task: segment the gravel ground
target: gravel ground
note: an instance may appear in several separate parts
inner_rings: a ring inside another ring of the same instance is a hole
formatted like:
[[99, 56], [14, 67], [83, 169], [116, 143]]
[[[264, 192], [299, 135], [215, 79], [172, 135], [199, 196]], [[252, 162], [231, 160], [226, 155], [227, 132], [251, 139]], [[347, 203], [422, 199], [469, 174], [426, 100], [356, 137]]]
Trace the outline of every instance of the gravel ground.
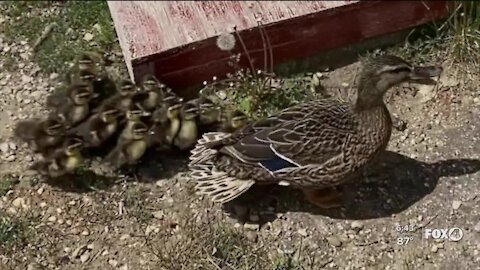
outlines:
[[[87, 170], [79, 177], [91, 177], [98, 191], [89, 191], [76, 187], [74, 178], [58, 183], [48, 183], [27, 169], [35, 157], [28, 148], [11, 137], [12, 128], [18, 120], [44, 115], [43, 104], [47, 95], [58, 86], [60, 74], [44, 74], [32, 59], [32, 50], [26, 41], [7, 42], [0, 33], [0, 125], [4, 127], [0, 131], [0, 269], [287, 269], [477, 269], [480, 264], [480, 140], [480, 96], [478, 71], [464, 71], [456, 65], [449, 65], [436, 87], [402, 86], [392, 91], [387, 98], [390, 110], [404, 122], [404, 127], [394, 132], [388, 151], [377, 169], [364, 179], [345, 187], [347, 198], [343, 209], [319, 210], [306, 203], [298, 192], [285, 188], [257, 188], [236, 201], [221, 208], [194, 194], [186, 169], [186, 158], [180, 155], [158, 167], [155, 160], [140, 168], [136, 179], [119, 175], [97, 179]], [[322, 82], [327, 89], [350, 88], [358, 67], [357, 63], [329, 72]], [[458, 227], [464, 232], [461, 241], [424, 239], [425, 229], [453, 228]], [[6, 68], [7, 55], [14, 55], [15, 70], [9, 72]]]

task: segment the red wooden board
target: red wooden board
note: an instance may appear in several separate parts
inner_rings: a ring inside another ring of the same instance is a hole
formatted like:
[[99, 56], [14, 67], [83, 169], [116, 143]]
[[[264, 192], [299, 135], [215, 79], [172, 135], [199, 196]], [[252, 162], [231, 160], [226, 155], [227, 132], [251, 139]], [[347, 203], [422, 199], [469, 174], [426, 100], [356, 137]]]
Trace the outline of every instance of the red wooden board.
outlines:
[[280, 63], [337, 48], [378, 36], [406, 29], [444, 17], [448, 14], [447, 1], [161, 1], [157, 2], [145, 1], [108, 1], [122, 50], [132, 79], [137, 80], [147, 73], [153, 73], [166, 84], [174, 88], [182, 88], [200, 84], [214, 76], [221, 77], [234, 69], [228, 63], [233, 54], [242, 53], [239, 66], [246, 67], [250, 66], [237, 37], [234, 49], [230, 51], [221, 51], [216, 43], [218, 35], [230, 32], [235, 25], [256, 68], [263, 69], [264, 55], [264, 42], [257, 26], [259, 17], [271, 44], [274, 64]]

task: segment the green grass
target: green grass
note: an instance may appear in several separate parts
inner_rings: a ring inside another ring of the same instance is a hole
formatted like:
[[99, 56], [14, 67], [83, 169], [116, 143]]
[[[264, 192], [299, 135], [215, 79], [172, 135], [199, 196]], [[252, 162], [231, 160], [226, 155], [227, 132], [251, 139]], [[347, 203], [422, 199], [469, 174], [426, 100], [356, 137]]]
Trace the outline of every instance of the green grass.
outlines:
[[[7, 20], [0, 29], [4, 34], [7, 41], [26, 40], [32, 47], [48, 25], [53, 26], [51, 31], [40, 45], [36, 48], [35, 59], [41, 67], [43, 72], [49, 73], [63, 71], [79, 52], [87, 50], [100, 51], [109, 51], [116, 43], [116, 35], [107, 5], [105, 1], [68, 1], [64, 3], [40, 1], [13, 1], [6, 3], [0, 7], [0, 11], [7, 15]], [[90, 42], [83, 39], [86, 33], [90, 33], [94, 36]]]
[[10, 216], [4, 212], [0, 210], [0, 253], [6, 254], [16, 249], [23, 247], [27, 242], [31, 238], [34, 231], [30, 224], [28, 220]]
[[6, 195], [6, 193], [10, 190], [19, 182], [17, 177], [14, 177], [10, 175], [2, 175], [0, 179], [0, 197]]

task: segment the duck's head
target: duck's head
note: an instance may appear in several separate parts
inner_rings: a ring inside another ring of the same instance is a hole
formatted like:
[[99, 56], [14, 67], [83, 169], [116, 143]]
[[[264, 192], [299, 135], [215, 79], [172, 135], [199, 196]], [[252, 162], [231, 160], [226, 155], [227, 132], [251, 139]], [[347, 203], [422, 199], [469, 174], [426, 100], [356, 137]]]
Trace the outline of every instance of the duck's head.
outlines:
[[120, 95], [125, 96], [133, 95], [137, 90], [135, 85], [132, 81], [128, 80], [124, 80], [120, 82], [120, 84], [118, 90], [120, 94]]
[[132, 121], [137, 121], [139, 120], [143, 117], [149, 116], [152, 114], [148, 112], [139, 107], [139, 106], [134, 105], [126, 111], [126, 119]]
[[234, 110], [231, 115], [230, 122], [231, 126], [235, 129], [239, 129], [243, 127], [248, 124], [248, 118], [246, 114], [239, 110]]
[[143, 139], [146, 135], [147, 136], [148, 131], [149, 131], [147, 126], [144, 124], [140, 122], [136, 123], [135, 123], [131, 130], [132, 134], [132, 138], [135, 140]]
[[144, 77], [142, 81], [142, 86], [143, 90], [148, 91], [161, 91], [164, 87], [164, 85], [158, 81], [158, 79], [153, 75], [149, 74]]
[[65, 131], [65, 127], [63, 122], [59, 117], [52, 115], [51, 115], [42, 123], [43, 127], [44, 130], [47, 135], [52, 136], [62, 135]]
[[357, 103], [357, 107], [366, 108], [383, 103], [383, 95], [393, 86], [406, 82], [412, 82], [426, 84], [436, 83], [432, 78], [439, 76], [444, 69], [440, 66], [415, 66], [396, 56], [388, 55], [383, 55], [369, 60], [365, 62], [361, 73], [359, 79]]
[[95, 68], [95, 63], [91, 57], [84, 53], [84, 54], [81, 55], [78, 61], [78, 64], [79, 70], [83, 71], [84, 70], [90, 70], [94, 68]]
[[77, 85], [73, 86], [71, 93], [71, 98], [75, 104], [80, 105], [87, 104], [90, 100], [92, 97], [92, 93], [89, 85], [85, 84], [79, 84], [81, 85]]
[[198, 115], [199, 111], [198, 104], [193, 100], [183, 104], [181, 111], [182, 119], [186, 120], [190, 120], [195, 119]]
[[71, 138], [67, 138], [65, 142], [65, 153], [68, 155], [72, 155], [74, 154], [83, 148], [84, 144], [83, 140], [81, 138], [75, 137], [69, 137]]
[[121, 113], [119, 110], [112, 106], [105, 106], [100, 112], [100, 117], [104, 123], [111, 123], [115, 121], [119, 117]]

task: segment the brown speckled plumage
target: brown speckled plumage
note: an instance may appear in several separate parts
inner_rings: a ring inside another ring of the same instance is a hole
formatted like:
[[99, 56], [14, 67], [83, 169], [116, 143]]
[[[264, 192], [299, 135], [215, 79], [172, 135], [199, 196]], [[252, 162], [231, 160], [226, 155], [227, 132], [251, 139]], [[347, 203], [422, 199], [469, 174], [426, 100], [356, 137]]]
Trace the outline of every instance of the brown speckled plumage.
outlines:
[[414, 67], [396, 56], [381, 56], [366, 63], [359, 80], [358, 100], [353, 104], [336, 98], [331, 98], [316, 100], [290, 107], [274, 115], [250, 124], [233, 134], [221, 133], [206, 133], [192, 152], [190, 165], [192, 176], [197, 182], [198, 193], [210, 195], [213, 200], [222, 203], [233, 199], [247, 190], [254, 184], [275, 183], [302, 188], [323, 188], [336, 186], [354, 179], [358, 172], [374, 160], [376, 156], [386, 148], [391, 135], [392, 125], [390, 114], [383, 101], [383, 95], [392, 86], [406, 81], [424, 79], [439, 75], [441, 68], [433, 67]]

